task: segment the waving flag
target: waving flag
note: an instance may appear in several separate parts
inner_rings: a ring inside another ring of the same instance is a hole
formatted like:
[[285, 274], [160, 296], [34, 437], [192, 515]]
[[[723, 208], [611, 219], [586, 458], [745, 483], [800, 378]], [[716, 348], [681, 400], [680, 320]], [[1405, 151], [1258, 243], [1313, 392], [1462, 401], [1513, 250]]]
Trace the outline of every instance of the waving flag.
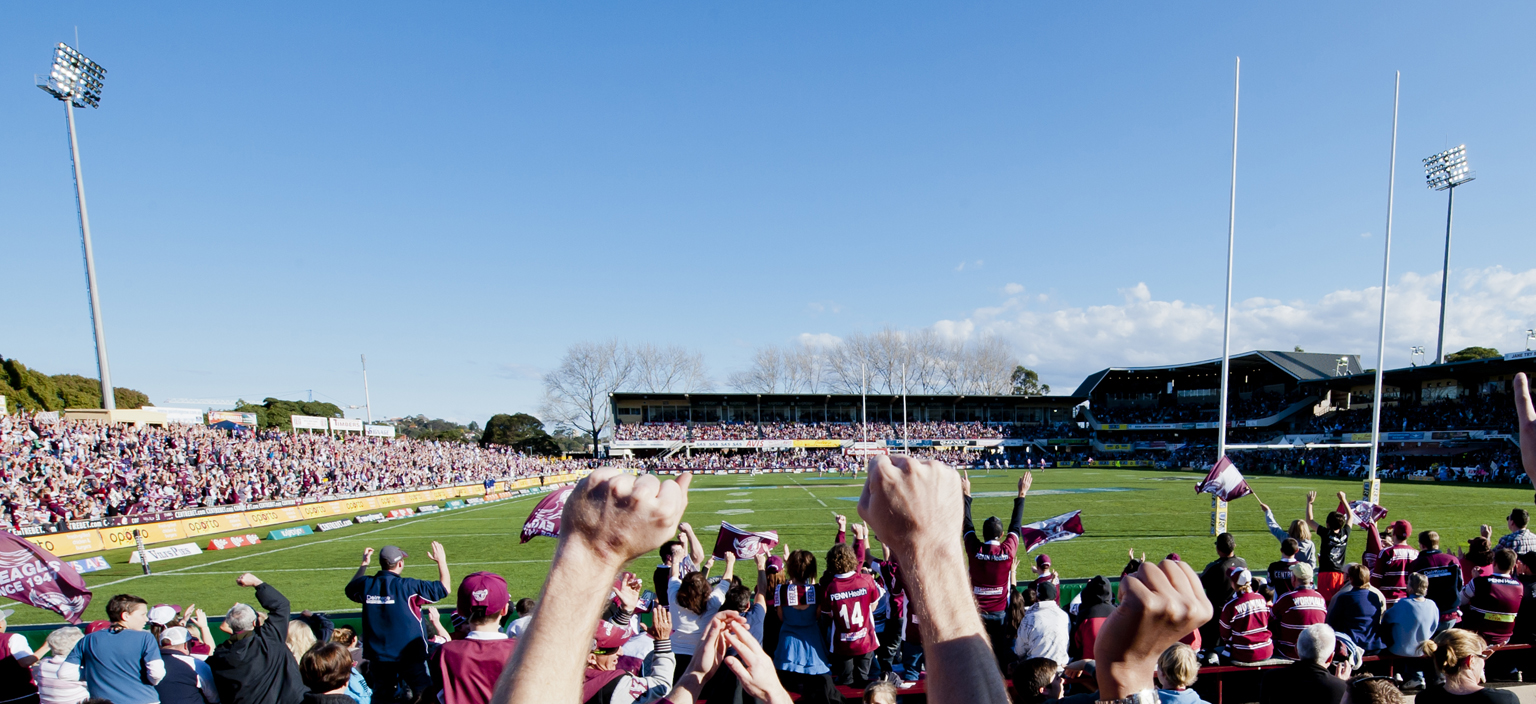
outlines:
[[734, 553], [738, 559], [749, 560], [754, 559], [759, 554], [769, 554], [779, 541], [777, 531], [748, 532], [722, 521], [712, 555], [717, 558], [724, 558], [727, 553]]
[[9, 532], [0, 531], [0, 594], [15, 601], [58, 613], [72, 624], [78, 624], [82, 614], [91, 600], [91, 593], [74, 567], [60, 560], [50, 552]]
[[1252, 493], [1244, 478], [1238, 469], [1227, 456], [1223, 456], [1214, 466], [1205, 479], [1196, 485], [1196, 493], [1207, 493], [1215, 495], [1225, 501], [1231, 501]]
[[561, 516], [569, 495], [576, 486], [572, 484], [552, 492], [539, 502], [524, 524], [521, 533], [521, 543], [525, 543], [535, 537], [558, 537], [561, 524]]
[[1350, 504], [1351, 512], [1350, 521], [1352, 525], [1362, 525], [1378, 522], [1388, 514], [1388, 509], [1363, 500], [1357, 500]]
[[1073, 511], [1055, 517], [1023, 526], [1020, 532], [1020, 543], [1026, 553], [1046, 543], [1071, 539], [1083, 534], [1084, 530], [1080, 518], [1080, 511]]

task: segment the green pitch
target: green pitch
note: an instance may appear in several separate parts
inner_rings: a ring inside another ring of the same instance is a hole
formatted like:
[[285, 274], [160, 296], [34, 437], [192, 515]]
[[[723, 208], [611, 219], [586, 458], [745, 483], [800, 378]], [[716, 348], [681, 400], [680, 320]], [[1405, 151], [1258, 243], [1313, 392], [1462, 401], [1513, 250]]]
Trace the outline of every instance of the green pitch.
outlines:
[[[128, 549], [104, 553], [113, 568], [84, 576], [96, 595], [85, 618], [100, 619], [109, 596], [127, 591], [154, 603], [197, 604], [212, 615], [221, 615], [235, 601], [251, 602], [252, 590], [235, 586], [237, 575], [250, 571], [288, 595], [296, 610], [355, 611], [341, 590], [358, 567], [364, 547], [396, 544], [409, 552], [406, 575], [434, 579], [435, 567], [425, 558], [430, 540], [444, 543], [455, 581], [473, 571], [494, 571], [507, 577], [514, 598], [537, 596], [556, 541], [544, 538], [518, 544], [520, 526], [540, 497], [534, 496], [379, 524], [363, 524], [332, 532], [152, 563], [155, 573], [145, 577], [137, 565], [127, 564]], [[1209, 530], [1210, 496], [1194, 494], [1195, 472], [1092, 469], [1038, 470], [1025, 509], [1025, 523], [1080, 509], [1086, 535], [1043, 547], [1065, 577], [1118, 576], [1130, 549], [1156, 559], [1175, 551], [1198, 569], [1214, 556]], [[783, 542], [824, 555], [835, 536], [834, 512], [856, 520], [862, 477], [775, 474], [696, 477], [686, 517], [710, 550], [720, 520], [755, 530], [777, 530]], [[1531, 507], [1531, 489], [1412, 483], [1383, 484], [1381, 499], [1391, 519], [1407, 518], [1417, 530], [1436, 529], [1451, 552], [1477, 534], [1480, 523], [1492, 524], [1498, 537], [1505, 533], [1504, 518], [1512, 507]], [[1283, 525], [1303, 516], [1305, 493], [1318, 490], [1318, 519], [1337, 504], [1334, 494], [1342, 489], [1354, 500], [1362, 493], [1359, 481], [1278, 477], [1249, 477], [1250, 486], [1274, 509]], [[1278, 558], [1278, 543], [1266, 530], [1256, 500], [1248, 496], [1230, 505], [1229, 529], [1238, 539], [1238, 554], [1258, 566]], [[976, 522], [992, 514], [1007, 518], [1020, 471], [971, 472]], [[58, 622], [56, 614], [18, 605], [11, 624]], [[647, 555], [630, 567], [648, 581], [657, 561]], [[1350, 543], [1350, 560], [1357, 560], [1364, 543], [1363, 535]], [[1021, 563], [1019, 578], [1029, 578], [1028, 567]]]

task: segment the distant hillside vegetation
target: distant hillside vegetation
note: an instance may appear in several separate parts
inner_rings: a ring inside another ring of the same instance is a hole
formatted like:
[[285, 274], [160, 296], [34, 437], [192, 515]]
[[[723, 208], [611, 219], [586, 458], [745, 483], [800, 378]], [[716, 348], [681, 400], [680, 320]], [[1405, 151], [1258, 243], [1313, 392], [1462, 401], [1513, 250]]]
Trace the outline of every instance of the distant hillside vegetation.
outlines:
[[[68, 408], [102, 408], [99, 380], [72, 374], [48, 375], [30, 369], [16, 360], [0, 358], [0, 394], [6, 397], [8, 410], [22, 409], [33, 411], [56, 411]], [[116, 407], [122, 409], [136, 409], [150, 404], [150, 399], [144, 392], [115, 386], [114, 392]]]

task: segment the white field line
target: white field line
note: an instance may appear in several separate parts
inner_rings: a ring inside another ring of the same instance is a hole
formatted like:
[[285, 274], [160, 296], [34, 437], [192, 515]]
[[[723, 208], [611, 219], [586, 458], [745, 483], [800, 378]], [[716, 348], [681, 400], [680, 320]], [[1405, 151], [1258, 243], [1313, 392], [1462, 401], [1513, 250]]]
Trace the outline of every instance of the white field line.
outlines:
[[[395, 524], [360, 533], [340, 535], [334, 538], [303, 543], [298, 545], [277, 548], [254, 554], [250, 553], [196, 565], [155, 572], [148, 575], [141, 574], [87, 586], [93, 590], [148, 577], [155, 577], [191, 571], [204, 567], [257, 557], [334, 542], [346, 540], [391, 530], [409, 525], [413, 525], [419, 521], [395, 522]], [[438, 517], [461, 514], [503, 506], [497, 503], [484, 506], [459, 510], [449, 514], [432, 514], [416, 517], [428, 520]], [[530, 496], [512, 500], [505, 505], [509, 505], [520, 500], [534, 498]], [[4, 604], [9, 607], [15, 602]]]

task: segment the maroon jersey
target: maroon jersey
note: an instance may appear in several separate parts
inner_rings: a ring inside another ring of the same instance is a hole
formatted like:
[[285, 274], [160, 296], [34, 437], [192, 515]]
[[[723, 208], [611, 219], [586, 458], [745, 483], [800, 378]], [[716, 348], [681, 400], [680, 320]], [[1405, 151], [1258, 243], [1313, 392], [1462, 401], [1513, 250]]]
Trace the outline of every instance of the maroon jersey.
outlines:
[[1328, 601], [1317, 591], [1309, 587], [1304, 587], [1287, 593], [1277, 600], [1272, 608], [1273, 616], [1270, 625], [1276, 652], [1281, 658], [1298, 659], [1296, 644], [1302, 631], [1311, 625], [1326, 622]]
[[1406, 595], [1411, 564], [1418, 556], [1418, 551], [1407, 544], [1397, 544], [1380, 551], [1371, 570], [1372, 584], [1383, 593], [1388, 607]]
[[1471, 595], [1464, 613], [1465, 618], [1458, 627], [1475, 632], [1484, 638], [1488, 645], [1499, 645], [1507, 642], [1514, 631], [1516, 616], [1520, 609], [1523, 590], [1521, 582], [1511, 576], [1495, 574], [1477, 577], [1465, 588]]
[[983, 612], [999, 612], [1007, 610], [1012, 571], [1019, 543], [1019, 535], [1010, 531], [999, 541], [983, 542], [973, 533], [966, 533], [965, 540], [968, 556], [970, 579], [978, 609]]
[[853, 573], [833, 576], [826, 584], [820, 586], [822, 597], [819, 609], [824, 616], [829, 617], [833, 624], [831, 650], [835, 656], [858, 656], [874, 651], [878, 646], [878, 638], [874, 629], [873, 610], [883, 591], [871, 574]]
[[1249, 591], [1233, 597], [1222, 610], [1219, 623], [1219, 642], [1230, 649], [1231, 659], [1240, 662], [1257, 662], [1272, 658], [1273, 646], [1269, 625], [1271, 613], [1264, 597], [1256, 592]]

